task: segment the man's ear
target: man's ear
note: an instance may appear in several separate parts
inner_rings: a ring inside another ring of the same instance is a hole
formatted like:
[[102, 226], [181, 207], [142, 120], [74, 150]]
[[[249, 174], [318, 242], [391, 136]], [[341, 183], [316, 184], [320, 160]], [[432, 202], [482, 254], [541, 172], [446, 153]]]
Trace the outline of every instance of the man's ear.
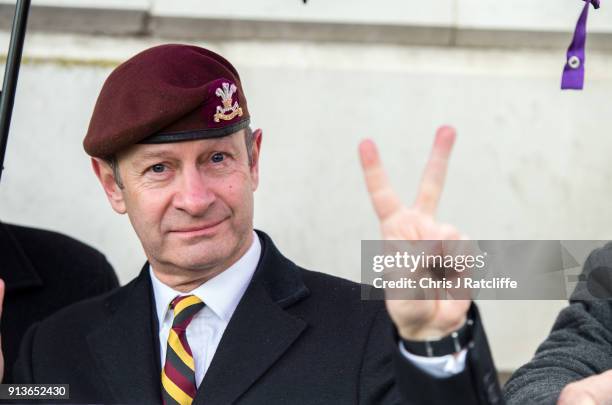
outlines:
[[93, 169], [101, 184], [113, 209], [120, 214], [126, 214], [126, 208], [122, 190], [118, 185], [114, 176], [113, 170], [107, 162], [98, 158], [92, 158], [91, 160]]
[[253, 190], [254, 192], [257, 188], [259, 180], [259, 158], [261, 149], [261, 145], [263, 134], [261, 129], [256, 129], [253, 133], [253, 137], [251, 174], [253, 182]]

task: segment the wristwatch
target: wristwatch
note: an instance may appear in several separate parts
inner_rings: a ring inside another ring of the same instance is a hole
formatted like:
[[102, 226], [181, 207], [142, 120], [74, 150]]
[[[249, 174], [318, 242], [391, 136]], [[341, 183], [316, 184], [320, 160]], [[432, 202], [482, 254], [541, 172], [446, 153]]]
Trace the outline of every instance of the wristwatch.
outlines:
[[447, 355], [457, 353], [467, 347], [472, 338], [472, 331], [474, 323], [469, 317], [462, 327], [448, 335], [439, 339], [435, 340], [414, 341], [401, 338], [402, 343], [405, 349], [409, 352], [416, 355], [426, 357], [438, 357]]

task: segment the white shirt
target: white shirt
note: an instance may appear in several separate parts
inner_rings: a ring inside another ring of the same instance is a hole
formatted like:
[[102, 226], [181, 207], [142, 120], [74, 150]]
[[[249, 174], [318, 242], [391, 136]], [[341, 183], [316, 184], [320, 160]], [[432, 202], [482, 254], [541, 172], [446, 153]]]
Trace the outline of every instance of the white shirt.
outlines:
[[190, 292], [186, 293], [179, 292], [164, 284], [156, 277], [151, 267], [149, 269], [154, 293], [156, 310], [159, 322], [160, 357], [162, 368], [165, 363], [168, 336], [174, 319], [173, 311], [168, 309], [170, 303], [177, 295], [195, 295], [206, 305], [193, 318], [186, 331], [187, 339], [193, 355], [195, 367], [195, 380], [198, 387], [203, 379], [215, 353], [225, 330], [255, 271], [261, 254], [261, 246], [258, 236], [253, 232], [253, 242], [248, 251], [235, 263], [227, 269]]
[[419, 356], [411, 353], [406, 350], [401, 342], [399, 344], [400, 352], [418, 368], [431, 375], [438, 378], [446, 378], [452, 376], [461, 372], [465, 369], [465, 365], [467, 353], [467, 349], [464, 349], [456, 355], [451, 354], [437, 357], [429, 357]]

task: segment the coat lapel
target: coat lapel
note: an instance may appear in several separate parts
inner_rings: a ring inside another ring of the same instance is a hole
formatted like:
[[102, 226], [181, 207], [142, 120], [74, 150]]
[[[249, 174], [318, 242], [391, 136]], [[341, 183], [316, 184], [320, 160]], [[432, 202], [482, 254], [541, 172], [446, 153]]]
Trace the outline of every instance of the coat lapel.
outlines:
[[304, 298], [310, 293], [300, 278], [297, 266], [281, 255], [267, 235], [258, 231], [262, 244], [262, 256], [252, 280], [231, 319], [219, 345], [209, 368], [198, 390], [194, 403], [198, 405], [229, 404], [233, 402], [240, 396], [286, 352], [294, 341], [298, 338], [307, 326], [306, 322], [289, 314], [284, 308]]
[[153, 303], [151, 283], [147, 263], [138, 278], [121, 289], [122, 291], [109, 297], [107, 305], [111, 314], [107, 322], [87, 336], [88, 344], [105, 381], [117, 401], [123, 403], [142, 403], [155, 404], [161, 402], [158, 334], [157, 317], [152, 309]]
[[0, 277], [6, 284], [7, 294], [17, 290], [43, 286], [43, 282], [30, 260], [25, 253], [20, 243], [11, 231], [10, 226], [0, 222]]

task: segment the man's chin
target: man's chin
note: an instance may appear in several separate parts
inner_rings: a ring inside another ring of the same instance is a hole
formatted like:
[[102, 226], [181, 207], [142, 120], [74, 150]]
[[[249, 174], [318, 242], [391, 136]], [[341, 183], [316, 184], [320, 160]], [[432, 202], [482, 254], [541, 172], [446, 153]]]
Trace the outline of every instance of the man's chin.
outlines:
[[220, 266], [222, 266], [222, 260], [217, 257], [195, 257], [187, 259], [184, 256], [179, 258], [171, 258], [165, 262], [170, 264], [174, 267], [183, 271], [191, 272], [196, 273], [205, 273], [209, 271], [213, 271]]
[[177, 247], [171, 250], [172, 254], [169, 262], [175, 263], [179, 267], [196, 271], [209, 269], [220, 266], [231, 254], [219, 241], [207, 239], [192, 245]]

